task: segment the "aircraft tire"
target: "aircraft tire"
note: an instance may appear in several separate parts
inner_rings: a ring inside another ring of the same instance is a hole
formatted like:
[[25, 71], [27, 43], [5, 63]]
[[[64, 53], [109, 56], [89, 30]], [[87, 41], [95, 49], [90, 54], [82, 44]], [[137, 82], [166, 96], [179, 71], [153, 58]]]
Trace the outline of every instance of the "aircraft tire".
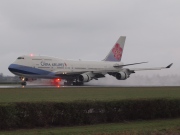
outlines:
[[73, 82], [73, 86], [79, 86], [83, 85], [83, 82]]
[[72, 85], [72, 82], [67, 82], [67, 85], [70, 86]]
[[22, 87], [23, 86], [26, 86], [27, 83], [25, 82], [21, 82]]
[[73, 86], [77, 86], [77, 82], [73, 82]]
[[64, 82], [64, 86], [71, 86], [72, 84], [72, 82]]
[[64, 82], [64, 86], [67, 86], [67, 82]]
[[79, 84], [81, 87], [84, 83], [85, 82], [79, 82]]

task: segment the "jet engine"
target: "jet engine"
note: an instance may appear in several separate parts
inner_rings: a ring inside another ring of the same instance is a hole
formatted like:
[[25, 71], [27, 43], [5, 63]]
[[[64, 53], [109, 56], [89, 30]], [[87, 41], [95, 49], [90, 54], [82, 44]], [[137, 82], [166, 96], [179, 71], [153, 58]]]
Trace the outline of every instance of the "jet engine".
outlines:
[[117, 80], [126, 80], [129, 76], [129, 74], [125, 72], [121, 72], [123, 71], [120, 72], [115, 75], [117, 76], [115, 76]]
[[81, 82], [88, 82], [93, 79], [93, 77], [96, 75], [91, 72], [87, 72], [85, 73], [84, 73], [80, 75], [79, 74], [78, 80]]
[[85, 74], [81, 74], [78, 78], [80, 82], [88, 82], [92, 79], [91, 78], [88, 74], [83, 73]]

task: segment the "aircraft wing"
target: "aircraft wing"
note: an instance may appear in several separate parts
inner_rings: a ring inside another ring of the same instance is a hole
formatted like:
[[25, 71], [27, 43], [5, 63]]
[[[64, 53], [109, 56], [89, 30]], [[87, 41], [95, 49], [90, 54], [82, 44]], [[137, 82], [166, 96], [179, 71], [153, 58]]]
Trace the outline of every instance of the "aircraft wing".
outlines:
[[147, 68], [138, 68], [130, 69], [130, 71], [137, 71], [150, 70], [158, 70], [170, 68], [173, 64], [172, 62], [171, 64], [165, 67], [161, 67]]
[[87, 75], [91, 77], [91, 79], [93, 79], [97, 80], [98, 78], [102, 78], [106, 76], [104, 75], [108, 73], [110, 75], [117, 77], [117, 74], [124, 74], [124, 77], [126, 77], [121, 80], [123, 80], [129, 77], [130, 74], [135, 73], [135, 71], [151, 70], [158, 70], [170, 68], [173, 64], [172, 62], [170, 65], [169, 65], [165, 67], [161, 67], [145, 68], [121, 68], [124, 66], [139, 64], [145, 63], [147, 62], [143, 62], [141, 63], [136, 63], [124, 65], [117, 65], [113, 66], [116, 68], [120, 68], [119, 72], [115, 71], [116, 72], [109, 71], [111, 72], [105, 71], [84, 71], [78, 72], [80, 71], [76, 72], [66, 72], [58, 71], [54, 72], [55, 76], [60, 77], [63, 79], [74, 78], [74, 79], [78, 77], [78, 76], [83, 74]]
[[160, 67], [146, 68], [133, 68], [135, 69], [131, 68], [133, 69], [126, 68], [122, 68], [118, 71], [120, 72], [108, 72], [108, 74], [113, 76], [117, 78], [115, 79], [121, 80], [125, 80], [130, 77], [130, 74], [135, 73], [135, 71], [151, 70], [158, 70], [170, 68], [173, 64], [172, 62], [171, 64], [165, 67]]
[[135, 65], [140, 64], [147, 63], [149, 62], [142, 62], [138, 63], [135, 63], [122, 65], [116, 64], [112, 67], [119, 68], [126, 66]]
[[[76, 71], [78, 72], [72, 71], [74, 72], [67, 72], [57, 71], [53, 73], [57, 76], [63, 76], [61, 75], [66, 76], [76, 76], [84, 73], [91, 72], [91, 73], [99, 75], [100, 74], [104, 76], [107, 72], [108, 71], [82, 71], [80, 72]], [[129, 73], [134, 73], [136, 71], [151, 70], [158, 70], [170, 68], [173, 64], [172, 62], [171, 64], [165, 67], [160, 67], [146, 68], [132, 68], [128, 69], [130, 68], [126, 69], [125, 67], [125, 70], [128, 70]], [[136, 63], [124, 65], [114, 65], [115, 68], [117, 68], [125, 66], [134, 65], [139, 64], [146, 63], [148, 62], [142, 62], [140, 63]]]
[[54, 76], [58, 76], [63, 78], [70, 77], [76, 77], [84, 73], [90, 74], [94, 76], [92, 78], [94, 79], [101, 78], [105, 77], [106, 71], [105, 73], [101, 71], [95, 71], [97, 72], [92, 71], [88, 71], [76, 72], [67, 72], [63, 73], [58, 71], [53, 73], [56, 75]]
[[75, 72], [76, 71], [71, 72], [67, 72], [57, 71], [53, 73], [56, 75], [76, 75], [81, 74], [86, 72], [88, 71]]

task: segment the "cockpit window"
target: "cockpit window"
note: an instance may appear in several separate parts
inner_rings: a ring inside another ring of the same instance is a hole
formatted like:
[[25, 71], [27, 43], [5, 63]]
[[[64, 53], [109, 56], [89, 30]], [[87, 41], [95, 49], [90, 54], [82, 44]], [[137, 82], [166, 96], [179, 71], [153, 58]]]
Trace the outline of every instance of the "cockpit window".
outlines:
[[24, 57], [19, 57], [16, 59], [24, 59]]

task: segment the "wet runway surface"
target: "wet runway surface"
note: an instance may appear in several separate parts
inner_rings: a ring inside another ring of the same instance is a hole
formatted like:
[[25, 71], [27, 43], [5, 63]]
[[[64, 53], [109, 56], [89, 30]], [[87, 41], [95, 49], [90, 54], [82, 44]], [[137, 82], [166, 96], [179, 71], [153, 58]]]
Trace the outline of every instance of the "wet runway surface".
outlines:
[[109, 88], [116, 87], [179, 87], [177, 86], [126, 86], [124, 85], [125, 86], [120, 85], [122, 86], [118, 85], [90, 85], [76, 86], [65, 86], [61, 85], [57, 86], [49, 85], [32, 85], [22, 86], [19, 84], [14, 85], [12, 84], [7, 85], [7, 84], [2, 85], [4, 84], [0, 85], [0, 89], [3, 88], [68, 88], [70, 87], [75, 88], [82, 87], [89, 88], [87, 87], [91, 88], [104, 87], [104, 88], [107, 87], [111, 87]]
[[25, 86], [17, 85], [0, 85], [0, 89], [3, 88], [64, 88], [68, 87], [66, 88], [73, 87], [71, 88], [85, 87], [85, 88], [89, 87], [93, 88], [98, 87], [130, 87], [128, 86], [109, 86], [95, 85], [90, 85], [76, 86], [65, 86], [61, 85], [57, 86], [47, 85], [29, 85]]
[[52, 86], [38, 85], [29, 85], [25, 86], [17, 85], [0, 85], [0, 88], [55, 88], [58, 86]]

